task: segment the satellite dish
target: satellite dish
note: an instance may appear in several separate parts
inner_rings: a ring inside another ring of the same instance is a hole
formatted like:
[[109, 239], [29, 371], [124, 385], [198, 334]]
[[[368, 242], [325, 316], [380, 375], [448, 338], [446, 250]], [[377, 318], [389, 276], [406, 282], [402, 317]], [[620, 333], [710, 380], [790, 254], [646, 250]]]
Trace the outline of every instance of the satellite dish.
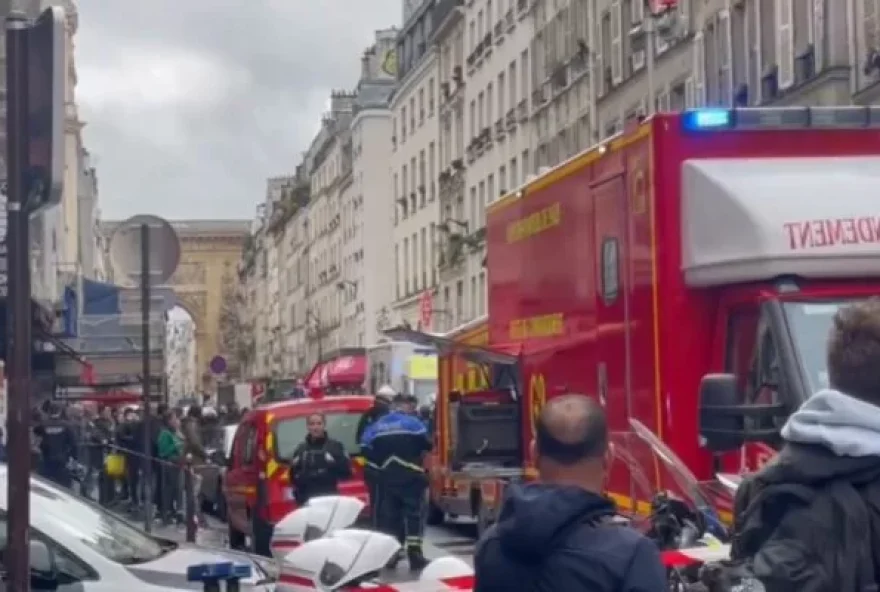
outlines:
[[177, 234], [168, 221], [153, 215], [136, 215], [123, 222], [115, 229], [110, 238], [109, 247], [110, 264], [114, 275], [114, 282], [124, 287], [134, 287], [140, 284], [141, 266], [141, 228], [145, 223], [149, 228], [150, 282], [154, 285], [165, 284], [177, 269], [181, 255], [181, 246]]

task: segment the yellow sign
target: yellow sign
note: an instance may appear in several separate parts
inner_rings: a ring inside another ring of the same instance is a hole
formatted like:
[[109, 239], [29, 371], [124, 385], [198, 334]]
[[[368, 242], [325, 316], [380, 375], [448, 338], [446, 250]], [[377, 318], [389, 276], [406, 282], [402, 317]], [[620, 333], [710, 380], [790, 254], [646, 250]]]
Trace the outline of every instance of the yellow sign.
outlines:
[[396, 76], [398, 69], [397, 50], [388, 50], [385, 54], [382, 61], [381, 68], [383, 72], [391, 76]]
[[511, 341], [522, 341], [531, 338], [536, 338], [551, 337], [563, 335], [565, 331], [564, 320], [564, 316], [561, 312], [527, 318], [512, 320], [509, 325], [509, 333]]
[[521, 241], [527, 239], [560, 225], [561, 223], [561, 204], [557, 202], [545, 208], [513, 222], [507, 226], [506, 234], [507, 242], [512, 243]]
[[415, 380], [435, 380], [438, 376], [438, 362], [436, 356], [415, 355], [410, 357], [408, 373], [409, 378]]
[[630, 164], [631, 167], [635, 167], [630, 174], [630, 184], [629, 191], [630, 195], [632, 212], [636, 215], [644, 214], [647, 210], [647, 183], [644, 166], [640, 159]]
[[536, 432], [537, 423], [541, 410], [546, 402], [546, 384], [544, 375], [536, 373], [531, 376], [529, 387], [530, 404], [532, 412], [532, 428], [533, 436]]

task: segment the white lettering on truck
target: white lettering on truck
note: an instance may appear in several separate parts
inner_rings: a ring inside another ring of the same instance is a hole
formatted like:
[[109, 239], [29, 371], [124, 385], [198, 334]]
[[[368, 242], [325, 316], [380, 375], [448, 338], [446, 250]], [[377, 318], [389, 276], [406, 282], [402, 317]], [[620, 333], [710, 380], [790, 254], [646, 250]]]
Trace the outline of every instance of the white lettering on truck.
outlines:
[[833, 218], [810, 220], [784, 223], [783, 226], [788, 236], [790, 250], [798, 250], [846, 245], [871, 244], [880, 243], [880, 216], [864, 216], [866, 217]]

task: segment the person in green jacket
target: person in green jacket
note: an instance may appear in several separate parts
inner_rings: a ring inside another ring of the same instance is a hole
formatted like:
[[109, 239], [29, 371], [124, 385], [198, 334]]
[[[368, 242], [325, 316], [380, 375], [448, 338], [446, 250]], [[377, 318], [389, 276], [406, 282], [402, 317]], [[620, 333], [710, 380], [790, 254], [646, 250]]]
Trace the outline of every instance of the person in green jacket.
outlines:
[[184, 440], [180, 430], [180, 420], [174, 412], [168, 412], [164, 418], [164, 424], [158, 436], [157, 443], [157, 453], [163, 470], [161, 505], [160, 511], [163, 521], [168, 524], [181, 519], [180, 507], [181, 487], [181, 465], [183, 457]]

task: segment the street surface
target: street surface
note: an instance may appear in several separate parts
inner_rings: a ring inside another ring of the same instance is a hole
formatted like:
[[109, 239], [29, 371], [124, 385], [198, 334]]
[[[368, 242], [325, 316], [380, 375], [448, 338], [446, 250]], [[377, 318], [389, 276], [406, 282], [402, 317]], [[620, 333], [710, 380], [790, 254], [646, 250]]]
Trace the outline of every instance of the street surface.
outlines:
[[[426, 557], [433, 559], [449, 555], [455, 556], [465, 560], [472, 565], [475, 545], [475, 530], [473, 524], [452, 524], [440, 527], [427, 527], [424, 548]], [[227, 532], [225, 523], [211, 516], [207, 516], [208, 526], [197, 531], [197, 543], [208, 547], [227, 548]], [[186, 532], [183, 525], [173, 525], [167, 526], [156, 523], [152, 529], [152, 535], [176, 541], [184, 541]], [[408, 571], [406, 561], [402, 561], [396, 571], [385, 575], [384, 579], [389, 583], [410, 581], [414, 578]], [[122, 518], [142, 528], [143, 521], [133, 520], [131, 516], [123, 513], [116, 513]]]

